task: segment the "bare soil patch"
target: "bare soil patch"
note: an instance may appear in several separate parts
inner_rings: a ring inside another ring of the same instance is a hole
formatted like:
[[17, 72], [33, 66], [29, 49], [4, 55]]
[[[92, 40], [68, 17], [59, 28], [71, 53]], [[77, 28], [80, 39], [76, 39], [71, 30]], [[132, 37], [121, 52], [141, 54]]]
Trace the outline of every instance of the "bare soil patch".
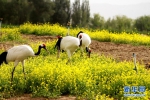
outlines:
[[145, 46], [134, 46], [130, 44], [117, 44], [109, 42], [99, 42], [95, 40], [92, 40], [92, 42], [91, 46], [90, 46], [94, 53], [95, 52], [99, 54], [107, 56], [111, 56], [111, 57], [116, 59], [117, 60], [122, 61], [126, 60], [124, 61], [129, 61], [133, 60], [133, 53], [137, 54], [136, 55], [137, 62], [138, 60], [141, 64], [145, 64], [150, 62], [150, 48]]
[[44, 36], [30, 35], [22, 35], [22, 37], [28, 39], [32, 42], [39, 41], [43, 41], [43, 42], [55, 40], [58, 38], [55, 36]]
[[8, 99], [4, 99], [7, 100], [76, 100], [76, 97], [70, 96], [61, 96], [57, 98], [51, 98], [37, 97], [33, 97], [29, 94], [24, 94], [24, 95], [13, 97], [12, 97]]

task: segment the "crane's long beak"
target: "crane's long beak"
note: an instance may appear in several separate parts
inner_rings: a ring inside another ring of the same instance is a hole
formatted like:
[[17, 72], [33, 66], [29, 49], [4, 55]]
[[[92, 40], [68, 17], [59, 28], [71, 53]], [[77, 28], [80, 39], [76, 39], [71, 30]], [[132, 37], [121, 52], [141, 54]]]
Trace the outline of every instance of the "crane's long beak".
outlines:
[[90, 58], [91, 50], [90, 48], [86, 47], [87, 56]]
[[88, 52], [88, 57], [90, 58], [91, 51]]
[[51, 53], [45, 48], [44, 48], [48, 53], [49, 54]]

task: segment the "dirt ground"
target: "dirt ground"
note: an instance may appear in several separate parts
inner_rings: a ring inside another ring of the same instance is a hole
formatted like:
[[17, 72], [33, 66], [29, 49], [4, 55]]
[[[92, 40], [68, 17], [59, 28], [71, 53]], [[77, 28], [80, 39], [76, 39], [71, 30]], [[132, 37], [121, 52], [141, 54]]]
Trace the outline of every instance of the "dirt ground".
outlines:
[[[109, 42], [99, 42], [95, 40], [92, 40], [92, 44], [91, 42], [90, 48], [92, 49], [92, 52], [95, 52], [101, 55], [109, 56], [116, 59], [116, 60], [121, 61], [125, 61], [123, 60], [129, 61], [133, 61], [133, 53], [135, 53], [137, 58], [136, 57], [137, 61], [138, 61], [142, 64], [146, 64], [150, 62], [150, 47], [142, 46], [135, 46], [128, 44], [117, 44]], [[15, 97], [8, 99], [5, 100], [74, 100], [77, 98], [68, 96], [63, 96], [58, 99], [54, 99], [38, 98], [33, 98], [28, 94], [26, 94], [20, 97]], [[28, 40], [32, 42], [39, 41], [39, 40], [45, 42], [49, 40], [49, 41], [54, 40], [58, 39], [56, 38], [58, 37], [50, 36], [43, 36], [27, 35], [23, 35], [23, 39], [24, 38], [30, 39]], [[7, 48], [9, 48], [13, 46], [13, 44], [11, 43], [0, 43], [0, 49], [3, 48], [7, 50]], [[92, 54], [91, 55], [92, 57]]]
[[40, 97], [33, 98], [30, 94], [24, 94], [24, 95], [13, 97], [12, 97], [8, 99], [4, 99], [7, 100], [76, 100], [76, 97], [70, 96], [61, 96], [57, 98], [52, 98], [54, 99]]
[[94, 52], [95, 52], [102, 55], [103, 53], [105, 56], [109, 56], [116, 59], [117, 60], [122, 61], [126, 60], [124, 61], [133, 61], [133, 53], [137, 54], [136, 55], [136, 57], [137, 61], [138, 61], [142, 64], [146, 64], [150, 62], [150, 48], [145, 46], [135, 46], [128, 44], [117, 44], [109, 42], [99, 42], [95, 40], [93, 40], [91, 46], [90, 46], [93, 51]]

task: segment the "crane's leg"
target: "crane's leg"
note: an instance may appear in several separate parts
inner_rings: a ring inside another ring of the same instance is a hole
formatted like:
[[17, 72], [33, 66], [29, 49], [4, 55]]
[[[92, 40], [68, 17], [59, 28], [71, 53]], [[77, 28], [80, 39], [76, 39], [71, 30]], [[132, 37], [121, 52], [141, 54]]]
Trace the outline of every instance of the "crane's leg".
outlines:
[[60, 50], [57, 50], [57, 60], [60, 56]]
[[79, 56], [83, 57], [83, 47], [80, 47], [81, 53], [81, 55]]
[[25, 80], [26, 80], [26, 78], [24, 68], [24, 59], [22, 62], [23, 71]]
[[11, 74], [12, 74], [11, 77], [11, 85], [13, 81], [13, 77], [15, 69], [19, 62], [17, 61], [14, 62], [14, 67]]
[[70, 62], [72, 54], [70, 51], [71, 50], [67, 50], [67, 54], [69, 59], [68, 60], [66, 64], [68, 64]]

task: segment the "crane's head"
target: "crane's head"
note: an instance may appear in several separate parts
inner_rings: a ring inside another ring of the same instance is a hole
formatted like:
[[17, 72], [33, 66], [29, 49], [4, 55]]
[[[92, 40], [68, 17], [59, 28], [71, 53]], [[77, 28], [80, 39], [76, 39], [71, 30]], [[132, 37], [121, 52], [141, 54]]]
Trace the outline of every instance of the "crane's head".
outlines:
[[77, 38], [81, 38], [79, 39], [83, 38], [79, 36], [81, 32], [82, 34], [83, 32], [83, 31], [81, 31], [77, 34]]
[[39, 47], [44, 49], [49, 53], [47, 49], [45, 44], [41, 44]]
[[39, 46], [37, 54], [36, 52], [35, 55], [39, 55], [41, 51], [42, 47], [44, 49], [49, 53], [50, 52], [46, 49], [46, 45], [44, 44], [43, 44], [39, 45]]
[[91, 50], [91, 48], [86, 47], [87, 56], [90, 58]]
[[61, 39], [63, 37], [61, 36], [57, 36], [58, 39]]
[[46, 45], [45, 44], [41, 44], [40, 47], [46, 49]]

